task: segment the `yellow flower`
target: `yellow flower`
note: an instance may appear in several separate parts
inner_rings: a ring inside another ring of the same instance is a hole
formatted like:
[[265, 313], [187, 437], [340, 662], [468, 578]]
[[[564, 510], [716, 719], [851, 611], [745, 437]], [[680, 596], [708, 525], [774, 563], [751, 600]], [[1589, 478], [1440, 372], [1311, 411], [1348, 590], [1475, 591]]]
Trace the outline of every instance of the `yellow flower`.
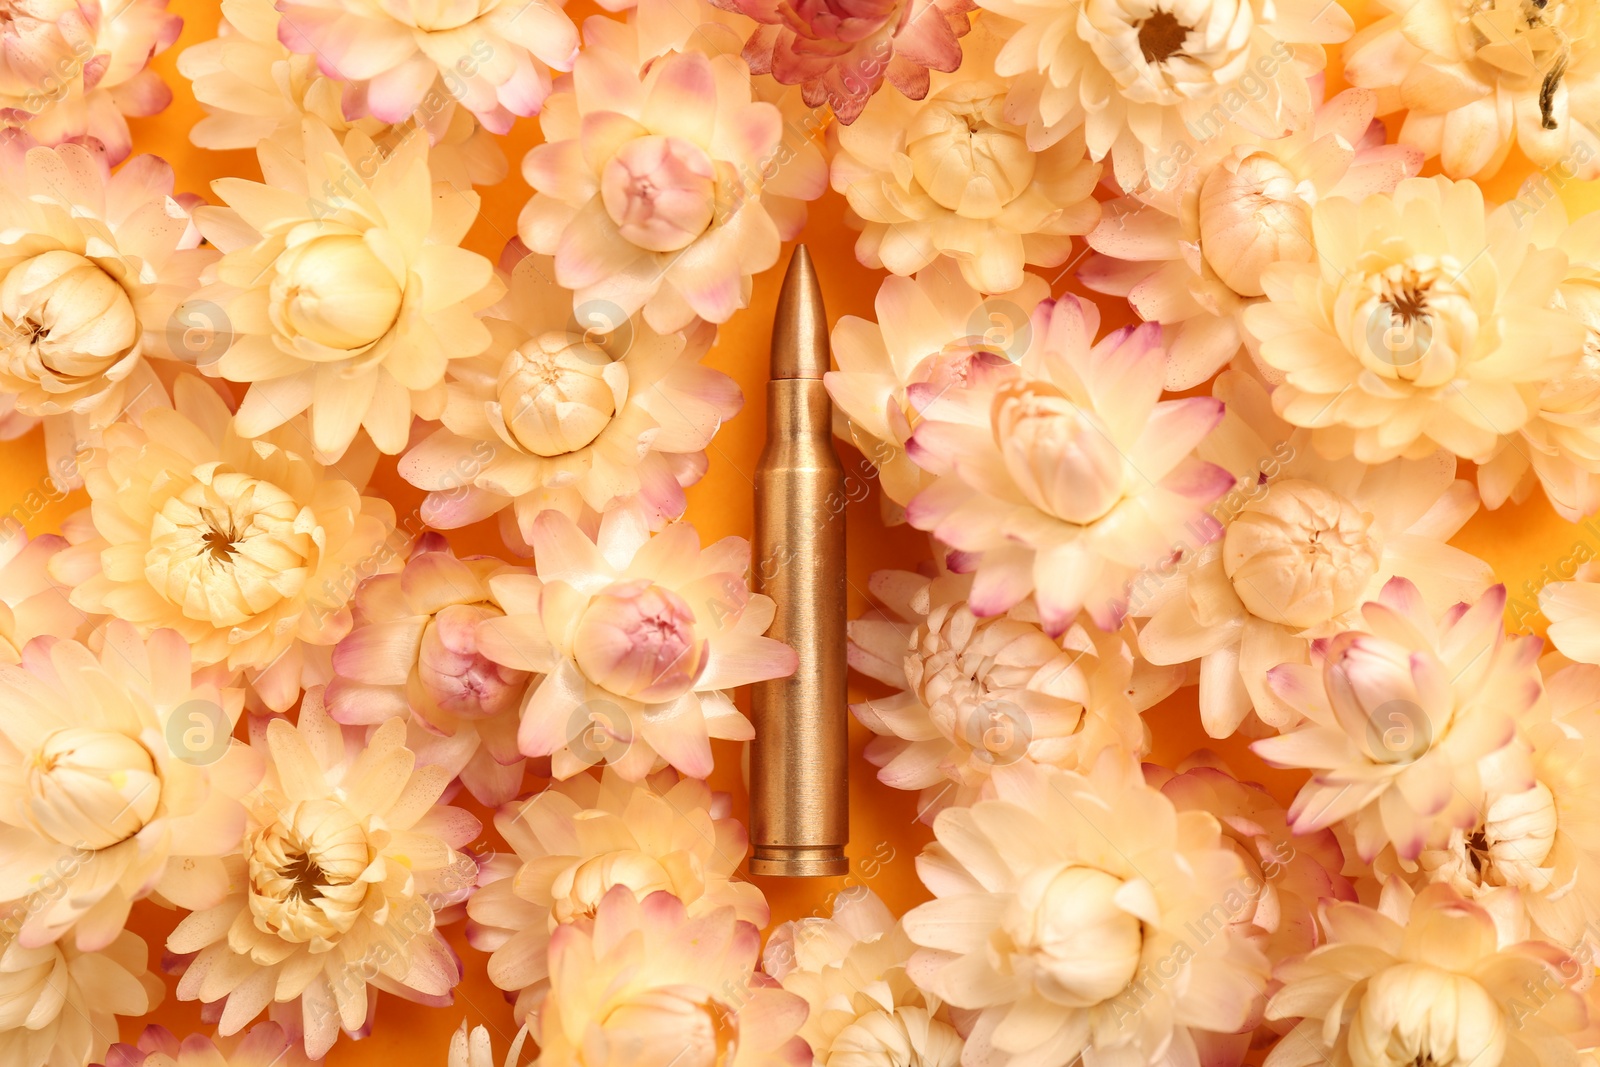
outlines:
[[160, 629], [145, 643], [121, 619], [107, 622], [99, 655], [68, 639], [30, 648], [21, 667], [0, 666], [0, 759], [16, 770], [0, 783], [0, 898], [24, 945], [34, 948], [70, 933], [81, 950], [101, 950], [120, 934], [133, 901], [149, 895], [186, 907], [209, 907], [224, 895], [227, 877], [221, 857], [237, 846], [245, 815], [238, 799], [261, 777], [260, 763], [246, 747], [228, 740], [242, 706], [242, 690], [218, 688], [214, 679], [191, 676], [189, 649], [177, 633]]
[[667, 891], [653, 892], [641, 901], [625, 886], [616, 886], [602, 898], [592, 920], [560, 926], [552, 936], [549, 958], [551, 994], [540, 1011], [537, 1035], [543, 1067], [737, 1067], [810, 1067], [811, 1049], [795, 1034], [806, 1015], [806, 1003], [755, 971], [761, 940], [756, 926], [735, 918], [733, 908], [721, 908], [690, 918], [683, 903]]
[[[147, 411], [138, 425], [120, 423], [107, 431], [105, 451], [84, 472], [91, 501], [89, 537], [56, 555], [51, 572], [72, 588], [71, 603], [85, 612], [120, 616], [145, 635], [158, 628], [176, 629], [191, 646], [197, 664], [223, 663], [231, 671], [243, 671], [261, 698], [275, 711], [291, 707], [302, 685], [327, 678], [329, 650], [352, 626], [348, 600], [359, 580], [387, 562], [386, 539], [395, 526], [393, 508], [310, 459], [302, 420], [254, 441], [242, 439], [220, 398], [201, 381], [186, 375], [175, 384], [176, 408]], [[352, 455], [343, 465], [364, 482], [369, 471]]]
[[770, 913], [760, 889], [735, 875], [748, 847], [744, 826], [728, 815], [728, 797], [713, 793], [703, 781], [685, 778], [668, 768], [632, 784], [607, 767], [599, 779], [585, 773], [554, 784], [530, 798], [501, 808], [494, 823], [515, 854], [496, 858], [486, 866], [468, 906], [472, 945], [491, 954], [487, 972], [497, 986], [517, 994], [515, 1013], [519, 1020], [536, 1011], [548, 988], [546, 961], [551, 935], [560, 924], [592, 918], [604, 895], [620, 885], [641, 899], [660, 889], [682, 900], [692, 917], [730, 906], [738, 919], [765, 927]]
[[1073, 135], [1036, 152], [1026, 144], [1024, 129], [1008, 120], [1005, 111], [1006, 82], [994, 71], [993, 58], [998, 45], [991, 28], [981, 21], [966, 39], [962, 68], [951, 74], [934, 73], [926, 97], [915, 101], [893, 93], [876, 94], [854, 123], [838, 130], [839, 148], [832, 162], [831, 183], [846, 199], [863, 229], [855, 250], [860, 262], [901, 275], [913, 275], [944, 255], [955, 259], [968, 286], [985, 293], [1008, 292], [1024, 284], [1024, 265], [1056, 266], [1068, 259], [1073, 236], [1088, 233], [1101, 215], [1092, 193], [1101, 171], [1085, 157], [1081, 136]]
[[184, 917], [167, 941], [170, 952], [195, 955], [178, 986], [178, 997], [221, 1006], [220, 1033], [234, 1034], [271, 1005], [298, 1005], [306, 1054], [316, 1060], [327, 1053], [341, 1029], [359, 1031], [369, 1019], [369, 984], [424, 1003], [448, 1004], [461, 965], [436, 928], [436, 911], [463, 898], [475, 874], [471, 859], [456, 851], [478, 835], [479, 822], [467, 812], [437, 804], [451, 776], [440, 768], [419, 766], [404, 743], [405, 724], [394, 718], [372, 732], [340, 727], [324, 711], [320, 688], [306, 692], [297, 724], [274, 718], [255, 734], [254, 743], [267, 759], [267, 776], [247, 800], [250, 809], [240, 853], [229, 858], [229, 894], [219, 905]]
[[522, 547], [531, 537], [538, 513], [554, 508], [575, 521], [618, 507], [638, 507], [656, 528], [681, 515], [686, 507], [684, 488], [705, 473], [705, 449], [722, 423], [739, 411], [743, 398], [734, 380], [700, 364], [716, 332], [703, 322], [683, 332], [661, 333], [607, 301], [586, 302], [574, 313], [571, 293], [555, 283], [556, 268], [550, 258], [529, 253], [515, 264], [508, 298], [485, 317], [496, 338], [487, 354], [452, 363], [442, 427], [413, 447], [400, 463], [402, 476], [431, 492], [420, 513], [430, 524], [450, 530], [499, 512], [508, 543]]
[[1284, 378], [1273, 394], [1273, 407], [1291, 424], [1313, 428], [1316, 448], [1331, 458], [1350, 456], [1369, 465], [1398, 457], [1419, 459], [1441, 448], [1477, 462], [1490, 459], [1502, 438], [1519, 432], [1536, 410], [1541, 383], [1567, 372], [1581, 357], [1585, 331], [1580, 321], [1552, 306], [1567, 260], [1561, 251], [1540, 246], [1536, 227], [1522, 226], [1514, 204], [1486, 213], [1481, 190], [1474, 183], [1415, 177], [1402, 182], [1392, 195], [1372, 195], [1358, 202], [1334, 196], [1317, 204], [1312, 213], [1315, 261], [1271, 263], [1261, 274], [1267, 300], [1244, 310], [1244, 325], [1259, 344], [1260, 358]]
[[166, 401], [166, 389], [153, 368], [153, 361], [185, 357], [180, 331], [171, 330], [174, 312], [197, 286], [202, 269], [217, 258], [214, 250], [200, 247], [200, 234], [189, 217], [190, 197], [175, 195], [173, 169], [155, 156], [137, 156], [112, 175], [103, 156], [78, 144], [8, 153], [0, 167], [0, 349], [0, 393], [13, 393], [16, 412], [45, 420], [48, 459], [58, 482], [76, 486], [76, 453], [98, 445], [100, 432], [114, 421]]
[[309, 413], [311, 439], [324, 458], [337, 461], [363, 427], [382, 453], [397, 454], [407, 443], [413, 415], [437, 419], [445, 400], [444, 377], [448, 361], [476, 355], [489, 346], [489, 331], [472, 313], [496, 301], [503, 290], [488, 259], [458, 247], [479, 210], [477, 194], [455, 190], [435, 197], [424, 133], [414, 132], [385, 155], [361, 130], [349, 130], [341, 140], [322, 122], [309, 118], [303, 123], [304, 151], [300, 159], [269, 141], [258, 150], [273, 185], [223, 177], [212, 187], [232, 209], [204, 208], [196, 214], [203, 232], [226, 253], [217, 267], [217, 282], [200, 293], [223, 308], [233, 335], [231, 345], [202, 368], [207, 374], [250, 385], [235, 420], [241, 437], [258, 437], [305, 411]]

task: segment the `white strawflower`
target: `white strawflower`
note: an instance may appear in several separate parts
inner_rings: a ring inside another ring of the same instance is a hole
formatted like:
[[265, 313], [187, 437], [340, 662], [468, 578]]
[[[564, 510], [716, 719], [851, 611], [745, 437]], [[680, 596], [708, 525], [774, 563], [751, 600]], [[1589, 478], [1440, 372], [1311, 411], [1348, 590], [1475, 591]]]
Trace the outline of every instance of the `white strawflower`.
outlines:
[[995, 772], [996, 798], [942, 812], [933, 826], [938, 840], [918, 860], [919, 875], [938, 898], [907, 913], [904, 929], [920, 947], [908, 969], [919, 987], [972, 1014], [964, 1064], [1072, 1063], [1080, 1054], [1089, 1067], [1195, 1061], [1197, 1032], [1244, 1033], [1258, 1024], [1266, 991], [1268, 962], [1248, 936], [1261, 886], [1222, 837], [1215, 817], [1202, 811], [1176, 811], [1170, 800], [1144, 783], [1132, 761], [1109, 752], [1086, 774], [1021, 764]]

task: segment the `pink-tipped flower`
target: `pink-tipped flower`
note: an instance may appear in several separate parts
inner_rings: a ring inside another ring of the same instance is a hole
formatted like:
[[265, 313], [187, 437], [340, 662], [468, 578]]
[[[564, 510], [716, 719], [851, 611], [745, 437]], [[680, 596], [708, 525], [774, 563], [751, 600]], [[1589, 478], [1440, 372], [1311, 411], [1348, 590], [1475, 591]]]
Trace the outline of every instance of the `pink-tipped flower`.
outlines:
[[804, 201], [815, 199], [826, 187], [826, 168], [817, 145], [807, 138], [789, 144], [779, 107], [752, 97], [753, 84], [746, 61], [719, 48], [723, 35], [696, 34], [690, 46], [652, 58], [637, 39], [607, 20], [594, 20], [572, 76], [551, 98], [540, 119], [546, 140], [524, 158], [523, 175], [536, 192], [519, 218], [519, 236], [533, 251], [554, 256], [556, 281], [574, 291], [575, 306], [614, 305], [623, 317], [640, 311], [652, 330], [664, 333], [689, 327], [697, 317], [720, 324], [749, 302], [754, 276], [775, 264], [783, 241], [794, 236], [805, 222]]
[[1414, 583], [1395, 577], [1361, 611], [1364, 628], [1313, 643], [1310, 664], [1284, 663], [1268, 673], [1271, 689], [1301, 717], [1301, 726], [1280, 736], [1256, 742], [1252, 749], [1275, 766], [1308, 768], [1316, 772], [1296, 797], [1289, 814], [1295, 833], [1312, 833], [1348, 819], [1361, 857], [1370, 861], [1389, 843], [1407, 861], [1447, 841], [1452, 827], [1472, 827], [1485, 803], [1480, 761], [1509, 744], [1515, 736], [1514, 718], [1532, 707], [1541, 695], [1537, 638], [1508, 636], [1503, 632], [1504, 586], [1496, 586], [1472, 605], [1460, 604], [1435, 621]]
[[717, 0], [717, 6], [743, 14], [762, 24], [746, 42], [744, 54], [754, 74], [770, 73], [780, 84], [801, 86], [804, 103], [815, 108], [827, 103], [840, 123], [850, 124], [886, 80], [907, 97], [920, 101], [929, 91], [929, 69], [951, 73], [961, 64], [962, 52], [959, 41], [970, 29], [968, 13], [976, 7], [972, 0]]
[[314, 55], [323, 75], [346, 82], [342, 107], [347, 118], [371, 116], [391, 125], [415, 118], [420, 125], [443, 132], [458, 102], [494, 134], [507, 133], [516, 117], [537, 114], [551, 88], [551, 70], [569, 71], [578, 46], [577, 30], [557, 0], [479, 0], [475, 3], [452, 3], [439, 0], [279, 0], [278, 9], [285, 15], [278, 28], [279, 40], [294, 53]]
[[333, 652], [334, 677], [325, 693], [331, 718], [348, 725], [378, 726], [393, 716], [409, 720], [408, 745], [423, 762], [442, 765], [455, 772], [472, 795], [487, 805], [507, 802], [521, 790], [525, 761], [517, 747], [518, 709], [530, 675], [489, 661], [478, 648], [478, 628], [486, 621], [504, 615], [487, 582], [497, 574], [526, 573], [490, 558], [457, 559], [441, 535], [430, 532], [420, 537], [401, 573], [377, 575], [362, 583], [354, 598], [356, 626]]
[[690, 777], [705, 777], [713, 767], [710, 739], [748, 740], [752, 729], [724, 690], [791, 673], [797, 662], [792, 648], [763, 636], [776, 611], [771, 598], [748, 591], [749, 546], [745, 539], [728, 537], [702, 550], [694, 527], [679, 521], [652, 538], [639, 513], [621, 508], [603, 515], [593, 542], [569, 517], [547, 510], [535, 521], [532, 540], [538, 576], [499, 575], [489, 585], [507, 616], [486, 621], [477, 631], [478, 647], [490, 660], [511, 668], [546, 675], [523, 702], [519, 745], [527, 757], [552, 757], [553, 776], [562, 780], [603, 761], [629, 781], [669, 764]]
[[908, 504], [907, 519], [953, 548], [951, 569], [977, 572], [968, 603], [977, 617], [1000, 615], [1033, 593], [1045, 631], [1059, 636], [1084, 609], [1104, 631], [1116, 629], [1126, 611], [1132, 580], [1140, 569], [1167, 559], [1189, 539], [1203, 543], [1217, 532], [1205, 510], [1234, 484], [1228, 471], [1194, 457], [1193, 450], [1222, 419], [1222, 404], [1209, 397], [1159, 401], [1165, 357], [1156, 325], [1121, 329], [1094, 344], [1099, 310], [1070, 296], [1040, 304], [1032, 319], [1032, 344], [1017, 364], [974, 364], [965, 389], [940, 391], [922, 384], [908, 390], [923, 419], [906, 447], [908, 456], [937, 479]]
[[148, 65], [150, 58], [173, 44], [182, 29], [182, 18], [167, 11], [167, 0], [124, 0], [109, 6], [99, 0], [23, 0], [6, 4], [4, 18], [0, 20], [0, 129], [18, 130], [33, 143], [49, 146], [94, 142], [103, 147], [112, 165], [128, 157], [132, 143], [127, 117], [145, 117], [162, 111], [171, 102], [172, 92]]

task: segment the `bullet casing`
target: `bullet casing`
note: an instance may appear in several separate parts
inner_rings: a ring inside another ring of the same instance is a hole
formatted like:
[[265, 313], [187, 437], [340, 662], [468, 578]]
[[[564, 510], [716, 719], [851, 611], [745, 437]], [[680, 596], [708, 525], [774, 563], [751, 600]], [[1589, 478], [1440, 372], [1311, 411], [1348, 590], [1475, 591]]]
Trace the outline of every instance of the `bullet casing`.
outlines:
[[845, 486], [843, 468], [832, 442], [832, 405], [820, 375], [827, 365], [826, 328], [814, 275], [803, 249], [797, 250], [784, 284], [773, 348], [773, 379], [768, 382], [768, 439], [755, 475], [755, 589], [773, 598], [777, 614], [767, 636], [789, 643], [797, 653], [798, 667], [792, 676], [755, 684], [751, 695], [754, 726], [750, 769], [752, 874], [814, 876], [846, 874], [848, 830]]

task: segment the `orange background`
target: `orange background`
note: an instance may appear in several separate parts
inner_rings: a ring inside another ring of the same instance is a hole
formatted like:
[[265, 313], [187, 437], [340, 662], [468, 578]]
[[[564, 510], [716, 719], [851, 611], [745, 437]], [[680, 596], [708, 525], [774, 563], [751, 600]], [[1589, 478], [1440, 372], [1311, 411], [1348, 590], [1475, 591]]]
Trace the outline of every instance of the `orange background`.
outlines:
[[[765, 370], [773, 310], [787, 248], [778, 266], [757, 279], [752, 306], [725, 325], [706, 363], [734, 377], [745, 391], [746, 407], [715, 436], [706, 477], [688, 491], [688, 516], [707, 542], [732, 534], [749, 537], [752, 523], [752, 477], [763, 439]], [[865, 882], [899, 914], [928, 897], [915, 876], [914, 857], [932, 832], [915, 821], [915, 795], [882, 787], [861, 754], [869, 732], [851, 721], [851, 875], [817, 880], [756, 879], [771, 903], [774, 923], [811, 914], [827, 915], [832, 895], [848, 883]], [[465, 975], [452, 1008], [419, 1008], [392, 997], [380, 998], [373, 1035], [357, 1043], [341, 1038], [325, 1061], [332, 1067], [420, 1062], [443, 1065], [450, 1035], [463, 1019], [489, 1026], [499, 1056], [515, 1031], [509, 1006], [485, 976], [485, 956], [467, 945], [459, 924], [448, 935], [464, 962]], [[253, 152], [206, 152], [188, 143], [188, 130], [203, 114], [174, 65], [181, 49], [214, 36], [219, 12], [214, 1], [173, 0], [171, 8], [186, 19], [181, 39], [153, 63], [175, 92], [174, 104], [161, 116], [133, 121], [134, 151], [167, 158], [177, 172], [179, 189], [211, 197], [208, 183], [223, 175], [260, 178]], [[1537, 492], [1528, 502], [1475, 516], [1453, 542], [1493, 564], [1515, 601], [1529, 580], [1539, 586], [1541, 569], [1567, 557], [1576, 541], [1594, 539], [1556, 516]], [[845, 225], [843, 198], [830, 190], [812, 209], [804, 236], [819, 267], [830, 323], [847, 314], [874, 318], [872, 300], [883, 272], [861, 267], [853, 255], [854, 232]], [[908, 527], [883, 528], [875, 489], [867, 499], [848, 508], [851, 617], [866, 610], [868, 575], [881, 567], [908, 567], [929, 556], [925, 537]], [[502, 142], [512, 174], [497, 186], [480, 189], [484, 209], [466, 244], [493, 260], [515, 232], [518, 212], [531, 192], [519, 175], [520, 158], [540, 140], [537, 119], [522, 119]], [[1188, 688], [1146, 714], [1155, 739], [1154, 760], [1172, 764], [1208, 742], [1197, 720], [1193, 690]], [[40, 485], [45, 472], [42, 437], [37, 431], [4, 447], [0, 473], [0, 512]], [[122, 1040], [132, 1040], [147, 1021], [162, 1023], [180, 1036], [212, 1030], [201, 1022], [197, 1003], [176, 1001], [169, 978], [167, 1000], [146, 1020], [123, 1020]], [[1214, 743], [1241, 776], [1263, 780], [1285, 802], [1294, 794], [1299, 775], [1269, 770], [1237, 742]], [[391, 499], [404, 524], [415, 529], [422, 494], [396, 476], [392, 457], [380, 466], [373, 492]], [[159, 965], [162, 942], [179, 917], [146, 903], [136, 907], [131, 927], [150, 943], [153, 969]], [[718, 742], [714, 786], [734, 793], [736, 815], [746, 818], [736, 745]], [[504, 554], [492, 521], [449, 535], [458, 552]], [[1533, 169], [1516, 155], [1485, 191], [1492, 200], [1511, 200]], [[33, 534], [53, 531], [86, 500], [78, 493], [38, 514], [28, 526]], [[1600, 183], [1569, 183], [1561, 193], [1574, 215], [1600, 205]], [[1376, 16], [1378, 4], [1343, 0], [1361, 24]], [[1109, 328], [1129, 318], [1107, 298], [1103, 301]], [[583, 0], [568, 7], [575, 21], [600, 10]], [[1082, 291], [1063, 275], [1052, 282], [1054, 292]], [[490, 847], [500, 847], [486, 812], [479, 810]], [[841, 445], [846, 467], [859, 472], [860, 456]], [[1330, 87], [1339, 88], [1337, 53], [1330, 62]], [[851, 699], [868, 695], [868, 684], [856, 678]], [[1058, 268], [1042, 272], [1048, 279], [1064, 273]]]

